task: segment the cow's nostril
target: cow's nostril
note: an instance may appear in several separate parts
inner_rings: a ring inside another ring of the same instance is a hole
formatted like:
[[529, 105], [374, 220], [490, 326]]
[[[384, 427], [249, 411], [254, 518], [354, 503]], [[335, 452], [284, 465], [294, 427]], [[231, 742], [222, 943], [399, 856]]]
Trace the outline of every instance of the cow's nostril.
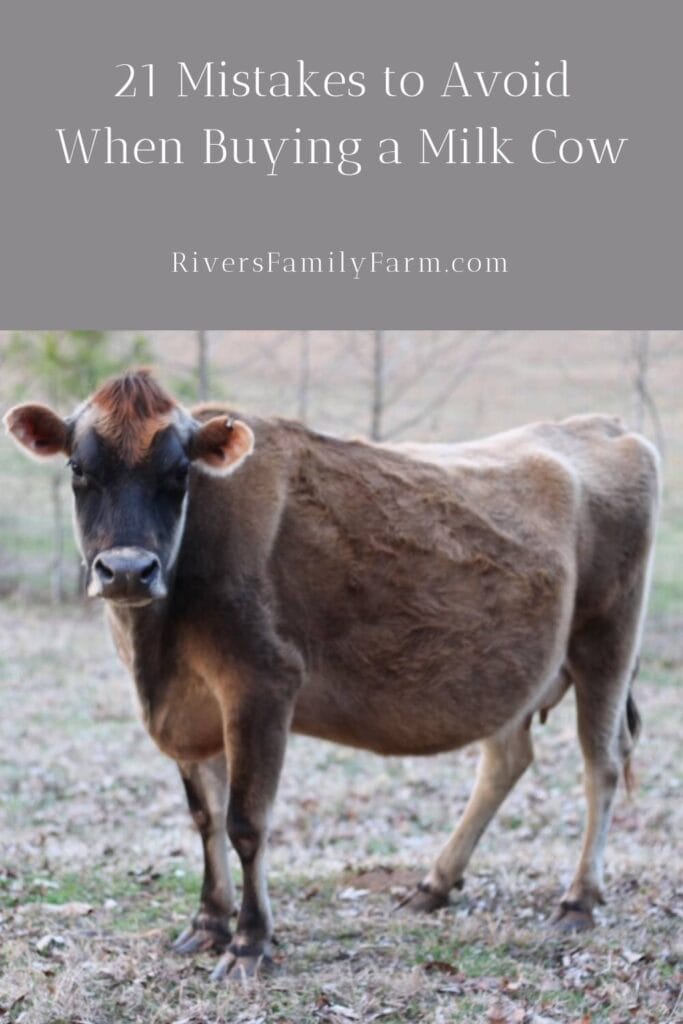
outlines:
[[109, 567], [101, 557], [98, 557], [94, 566], [97, 573], [103, 583], [111, 583], [115, 577], [115, 573], [113, 569]]
[[150, 583], [156, 572], [159, 564], [158, 559], [155, 558], [151, 558], [146, 565], [141, 568], [139, 577], [141, 582], [145, 584]]

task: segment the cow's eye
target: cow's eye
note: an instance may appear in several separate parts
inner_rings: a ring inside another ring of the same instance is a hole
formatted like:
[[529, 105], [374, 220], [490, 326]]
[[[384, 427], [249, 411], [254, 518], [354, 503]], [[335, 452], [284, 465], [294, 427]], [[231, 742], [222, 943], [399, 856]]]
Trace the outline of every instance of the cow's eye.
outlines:
[[95, 489], [101, 489], [100, 485], [95, 477], [85, 470], [81, 464], [75, 460], [71, 459], [68, 464], [71, 469], [72, 473], [71, 481], [72, 487], [80, 492]]
[[164, 476], [162, 486], [166, 489], [173, 491], [181, 491], [185, 489], [187, 482], [189, 467], [189, 463], [176, 467]]

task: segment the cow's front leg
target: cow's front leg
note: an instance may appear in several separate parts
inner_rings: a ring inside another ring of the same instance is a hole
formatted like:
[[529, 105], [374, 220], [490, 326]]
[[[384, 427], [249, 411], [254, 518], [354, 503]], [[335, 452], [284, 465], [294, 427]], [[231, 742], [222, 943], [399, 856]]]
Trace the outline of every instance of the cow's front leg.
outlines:
[[234, 891], [229, 870], [226, 819], [228, 803], [228, 784], [226, 756], [222, 754], [203, 762], [178, 764], [186, 792], [189, 808], [202, 840], [204, 859], [204, 875], [198, 911], [190, 925], [175, 941], [173, 949], [182, 954], [190, 954], [211, 949], [223, 951], [231, 939], [230, 918], [235, 909]]
[[269, 819], [282, 765], [291, 715], [291, 702], [280, 695], [261, 691], [253, 694], [248, 702], [242, 704], [226, 721], [226, 749], [228, 753], [230, 792], [227, 822], [228, 835], [240, 859], [243, 873], [243, 892], [236, 932], [225, 954], [212, 975], [215, 980], [225, 977], [240, 980], [255, 977], [272, 966], [272, 920], [268, 896], [265, 866]]

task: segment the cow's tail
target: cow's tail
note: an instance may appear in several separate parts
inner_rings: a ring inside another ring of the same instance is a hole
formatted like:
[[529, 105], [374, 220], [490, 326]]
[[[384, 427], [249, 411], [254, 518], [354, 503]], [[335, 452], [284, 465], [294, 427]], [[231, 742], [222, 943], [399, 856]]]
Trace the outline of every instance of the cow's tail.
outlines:
[[624, 781], [628, 792], [632, 793], [635, 786], [635, 780], [631, 760], [631, 756], [640, 734], [642, 722], [633, 694], [633, 685], [639, 669], [639, 660], [636, 661], [629, 684], [629, 688], [620, 735], [620, 745], [623, 762]]

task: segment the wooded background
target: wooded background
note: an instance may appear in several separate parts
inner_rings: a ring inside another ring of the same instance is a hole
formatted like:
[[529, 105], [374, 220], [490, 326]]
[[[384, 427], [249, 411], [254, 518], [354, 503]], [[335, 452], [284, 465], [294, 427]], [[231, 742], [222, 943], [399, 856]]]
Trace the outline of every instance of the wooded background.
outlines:
[[[142, 363], [154, 366], [166, 385], [185, 403], [217, 398], [247, 412], [297, 418], [319, 431], [391, 441], [402, 439], [457, 441], [480, 436], [540, 418], [556, 419], [579, 412], [602, 411], [617, 414], [656, 442], [664, 461], [665, 493], [652, 612], [683, 616], [683, 332], [525, 332], [453, 331], [427, 332], [375, 331], [361, 332], [265, 331], [130, 332], [0, 332], [0, 411], [24, 399], [44, 400], [67, 414], [111, 373]], [[30, 464], [8, 442], [0, 445], [0, 596], [60, 601], [80, 596], [79, 565], [71, 534], [67, 475], [61, 466], [48, 469]]]

